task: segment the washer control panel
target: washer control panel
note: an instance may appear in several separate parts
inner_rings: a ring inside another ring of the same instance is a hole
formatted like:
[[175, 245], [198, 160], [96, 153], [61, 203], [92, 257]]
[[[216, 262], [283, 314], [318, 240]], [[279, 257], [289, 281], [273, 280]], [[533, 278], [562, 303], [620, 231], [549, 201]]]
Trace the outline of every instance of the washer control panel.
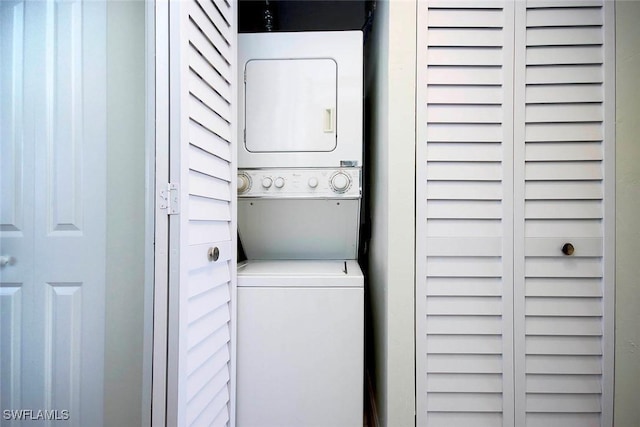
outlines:
[[339, 168], [289, 169], [270, 168], [266, 169], [239, 169], [237, 179], [238, 197], [247, 197], [306, 198], [333, 198], [337, 197], [352, 198], [361, 198], [361, 168], [357, 167]]

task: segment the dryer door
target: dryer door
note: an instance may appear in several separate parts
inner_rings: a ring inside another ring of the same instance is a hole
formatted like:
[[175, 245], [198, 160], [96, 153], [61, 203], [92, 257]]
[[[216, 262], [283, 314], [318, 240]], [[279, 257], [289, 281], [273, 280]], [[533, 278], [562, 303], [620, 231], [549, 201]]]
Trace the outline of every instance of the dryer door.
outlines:
[[281, 152], [297, 153], [304, 152], [329, 152], [335, 150], [337, 142], [336, 126], [337, 92], [337, 63], [331, 58], [318, 58], [316, 59], [273, 59], [251, 60], [246, 63], [245, 72], [245, 146], [247, 151], [256, 153]]

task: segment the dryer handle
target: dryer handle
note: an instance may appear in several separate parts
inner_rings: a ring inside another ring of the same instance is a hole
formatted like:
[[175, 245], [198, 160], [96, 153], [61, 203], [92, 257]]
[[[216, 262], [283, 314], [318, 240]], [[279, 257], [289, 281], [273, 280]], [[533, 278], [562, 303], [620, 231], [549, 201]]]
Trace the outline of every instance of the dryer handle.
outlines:
[[335, 131], [335, 108], [327, 108], [325, 109], [324, 110], [323, 116], [323, 120], [324, 126], [323, 124], [324, 132], [327, 133], [334, 133]]

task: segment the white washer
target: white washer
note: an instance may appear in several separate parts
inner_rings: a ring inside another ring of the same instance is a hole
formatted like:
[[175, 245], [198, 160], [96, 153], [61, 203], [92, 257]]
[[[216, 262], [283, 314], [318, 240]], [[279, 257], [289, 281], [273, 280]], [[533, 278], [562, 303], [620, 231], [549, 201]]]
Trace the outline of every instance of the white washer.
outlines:
[[313, 426], [350, 427], [362, 425], [363, 407], [363, 362], [364, 300], [363, 275], [356, 261], [247, 261], [238, 267], [237, 382], [237, 426], [242, 427], [302, 427]]

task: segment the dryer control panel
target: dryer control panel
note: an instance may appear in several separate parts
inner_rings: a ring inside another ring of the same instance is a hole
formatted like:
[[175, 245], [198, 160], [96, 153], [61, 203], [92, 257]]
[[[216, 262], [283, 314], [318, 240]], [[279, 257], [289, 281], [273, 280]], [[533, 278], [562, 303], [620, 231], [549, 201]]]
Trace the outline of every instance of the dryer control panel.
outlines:
[[361, 168], [354, 167], [346, 168], [322, 168], [300, 169], [296, 168], [288, 169], [273, 168], [265, 169], [239, 169], [237, 179], [238, 197], [281, 198], [347, 198], [352, 199], [361, 197]]

